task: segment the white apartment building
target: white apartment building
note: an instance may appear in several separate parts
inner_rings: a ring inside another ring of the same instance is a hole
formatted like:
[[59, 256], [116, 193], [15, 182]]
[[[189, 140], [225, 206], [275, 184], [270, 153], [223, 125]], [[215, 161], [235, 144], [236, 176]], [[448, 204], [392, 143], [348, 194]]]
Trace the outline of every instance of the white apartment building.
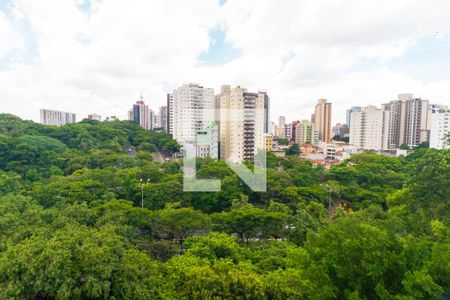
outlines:
[[206, 129], [214, 120], [214, 90], [211, 88], [205, 88], [198, 84], [189, 83], [191, 84], [185, 84], [173, 91], [169, 118], [173, 119], [172, 131], [173, 137], [178, 143], [182, 144], [186, 142], [191, 142], [196, 140], [196, 133], [200, 130]]
[[53, 110], [45, 109], [41, 109], [40, 112], [40, 123], [45, 125], [49, 125], [60, 126], [71, 123], [76, 123], [76, 114], [72, 113]]
[[349, 143], [355, 146], [359, 149], [370, 150], [382, 150], [387, 149], [388, 145], [389, 111], [385, 111], [374, 106], [368, 106], [363, 108], [358, 112], [352, 112], [350, 116], [350, 138]]
[[265, 101], [267, 94], [263, 92], [253, 93], [246, 91], [248, 90], [239, 86], [232, 89], [227, 85], [221, 87], [220, 102], [220, 153], [220, 158], [229, 160], [235, 162], [241, 162], [248, 159], [253, 159], [257, 153], [265, 148], [264, 128], [265, 126]]
[[450, 146], [448, 142], [447, 142], [449, 137], [450, 131], [450, 110], [439, 110], [431, 113], [431, 118], [430, 141], [430, 148], [434, 148], [439, 149], [447, 148]]

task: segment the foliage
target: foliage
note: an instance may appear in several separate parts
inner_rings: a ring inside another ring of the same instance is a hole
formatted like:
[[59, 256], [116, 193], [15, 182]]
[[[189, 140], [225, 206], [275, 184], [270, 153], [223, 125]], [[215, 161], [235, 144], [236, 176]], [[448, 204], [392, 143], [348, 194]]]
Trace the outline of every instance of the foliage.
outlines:
[[[359, 154], [326, 170], [298, 157], [295, 146], [291, 146], [292, 156], [283, 158], [267, 153], [267, 193], [252, 192], [223, 161], [197, 159], [198, 178], [221, 179], [221, 192], [184, 192], [181, 162], [175, 161], [162, 163], [154, 162], [150, 153], [157, 151], [169, 157], [180, 149], [167, 133], [146, 131], [130, 121], [101, 122], [90, 120], [59, 127], [41, 125], [9, 115], [0, 115], [0, 299], [435, 299], [450, 294], [450, 150], [434, 150], [422, 145], [406, 157], [387, 157], [371, 153]], [[129, 146], [137, 147], [136, 155], [127, 153]]]

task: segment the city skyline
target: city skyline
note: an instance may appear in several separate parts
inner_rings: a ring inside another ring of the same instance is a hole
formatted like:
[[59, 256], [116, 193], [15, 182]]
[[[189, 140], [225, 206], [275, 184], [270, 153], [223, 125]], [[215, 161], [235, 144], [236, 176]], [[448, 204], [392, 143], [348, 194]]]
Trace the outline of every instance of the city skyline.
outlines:
[[[397, 94], [410, 92], [433, 103], [450, 103], [450, 83], [448, 50], [450, 46], [450, 21], [447, 17], [450, 5], [447, 1], [435, 1], [432, 5], [417, 1], [369, 1], [362, 3], [353, 0], [337, 6], [318, 1], [216, 1], [144, 2], [127, 5], [118, 1], [63, 1], [43, 0], [38, 4], [25, 0], [2, 0], [0, 4], [0, 111], [14, 114], [37, 121], [41, 107], [75, 112], [80, 117], [96, 111], [126, 119], [126, 108], [137, 99], [141, 90], [150, 106], [156, 109], [165, 103], [166, 94], [183, 83], [196, 82], [218, 91], [221, 84], [240, 85], [254, 91], [267, 90], [272, 99], [271, 120], [282, 114], [289, 119], [306, 119], [310, 113], [309, 108], [320, 98], [326, 98], [335, 105], [333, 123], [343, 121], [347, 107], [357, 105], [363, 106], [394, 100]], [[28, 103], [25, 107], [17, 107], [17, 101]], [[346, 11], [355, 11], [355, 16], [349, 17]], [[408, 14], [404, 13], [404, 6], [408, 6]]]
[[[413, 95], [411, 94], [400, 93], [391, 99], [365, 105], [346, 107], [348, 106], [343, 105], [336, 107], [335, 104], [327, 99], [319, 98], [308, 108], [304, 111], [302, 115], [293, 113], [282, 113], [278, 115], [274, 115], [269, 112], [269, 124], [273, 123], [279, 126], [279, 119], [283, 118], [286, 125], [296, 121], [308, 120], [315, 115], [315, 107], [320, 100], [327, 100], [329, 104], [333, 104], [333, 110], [331, 113], [331, 128], [337, 124], [343, 124], [348, 125], [350, 111], [355, 108], [361, 109], [362, 107], [373, 106], [381, 106], [393, 101], [397, 101], [396, 98], [402, 95]], [[141, 90], [140, 96], [135, 100], [131, 100], [128, 102], [128, 108], [125, 113], [122, 111], [117, 111], [118, 113], [110, 115], [100, 115], [105, 117], [104, 119], [111, 117], [116, 117], [120, 120], [131, 120], [129, 115], [130, 111], [129, 106], [135, 104], [140, 101], [144, 101], [146, 105], [152, 111], [156, 118], [158, 115], [155, 111], [161, 114], [161, 109], [170, 109], [167, 97], [172, 96], [172, 91], [166, 94], [162, 105], [157, 106], [150, 103], [148, 101], [143, 95]], [[59, 110], [49, 107], [44, 108], [39, 108], [38, 115], [36, 119], [28, 119], [40, 123], [39, 111], [43, 109], [65, 112], [69, 110], [63, 109]], [[450, 107], [450, 103], [442, 102], [434, 102], [425, 97], [428, 101], [430, 106], [433, 105]], [[72, 111], [69, 113], [73, 113], [78, 116], [78, 120], [89, 119], [92, 114], [91, 110], [85, 115], [81, 115]], [[346, 113], [338, 115], [341, 119], [336, 119], [334, 109], [335, 107], [340, 111], [344, 111]], [[214, 96], [220, 96], [220, 88], [218, 92], [214, 88]], [[188, 83], [179, 86], [194, 85], [198, 85], [198, 83]], [[14, 114], [24, 119], [23, 115]], [[286, 115], [293, 116], [287, 119]], [[101, 113], [97, 111], [93, 114]], [[165, 125], [167, 128], [167, 118]], [[265, 89], [263, 93], [267, 93]], [[10, 113], [4, 111], [2, 113]], [[123, 117], [117, 117], [123, 115]], [[272, 105], [270, 110], [272, 110]]]

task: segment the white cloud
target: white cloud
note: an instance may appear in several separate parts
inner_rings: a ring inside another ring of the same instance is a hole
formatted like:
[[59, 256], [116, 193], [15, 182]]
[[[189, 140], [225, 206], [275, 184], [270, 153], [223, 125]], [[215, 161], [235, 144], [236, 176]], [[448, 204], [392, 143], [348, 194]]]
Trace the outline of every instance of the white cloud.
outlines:
[[[127, 110], [143, 88], [145, 97], [154, 110], [164, 103], [165, 94], [169, 89], [186, 82], [198, 82], [218, 89], [222, 83], [246, 86], [251, 89], [266, 89], [272, 97], [272, 118], [284, 113], [290, 119], [301, 119], [309, 116], [317, 98], [327, 97], [334, 103], [335, 121], [343, 121], [344, 109], [353, 104], [379, 103], [395, 98], [397, 93], [408, 92], [438, 102], [449, 102], [450, 81], [425, 81], [416, 79], [411, 74], [394, 72], [389, 63], [403, 56], [419, 38], [434, 35], [437, 30], [444, 36], [450, 32], [450, 2], [443, 0], [420, 1], [407, 0], [387, 1], [301, 0], [229, 0], [221, 7], [216, 0], [93, 1], [88, 12], [80, 8], [85, 1], [63, 0], [13, 0], [12, 12], [8, 17], [0, 11], [0, 57], [15, 54], [32, 51], [36, 57], [31, 61], [13, 59], [6, 68], [0, 64], [0, 111], [15, 113], [23, 117], [37, 119], [39, 108], [48, 107], [77, 112], [81, 117], [93, 112], [125, 118]], [[198, 63], [198, 56], [208, 49], [211, 39], [207, 33], [218, 25], [227, 30], [227, 41], [242, 52], [242, 56], [223, 65], [203, 65]], [[34, 50], [24, 47], [22, 41], [35, 38]], [[286, 56], [293, 58], [284, 64]], [[20, 107], [16, 103], [28, 103]]]

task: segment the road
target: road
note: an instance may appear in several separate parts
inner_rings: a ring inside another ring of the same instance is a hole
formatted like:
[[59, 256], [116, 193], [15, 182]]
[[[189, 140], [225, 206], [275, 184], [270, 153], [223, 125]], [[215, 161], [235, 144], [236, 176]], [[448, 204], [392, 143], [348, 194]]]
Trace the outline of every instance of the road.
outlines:
[[163, 157], [159, 151], [155, 152], [152, 152], [152, 156], [155, 162], [156, 161], [162, 163], [164, 163], [165, 162], [163, 158]]

